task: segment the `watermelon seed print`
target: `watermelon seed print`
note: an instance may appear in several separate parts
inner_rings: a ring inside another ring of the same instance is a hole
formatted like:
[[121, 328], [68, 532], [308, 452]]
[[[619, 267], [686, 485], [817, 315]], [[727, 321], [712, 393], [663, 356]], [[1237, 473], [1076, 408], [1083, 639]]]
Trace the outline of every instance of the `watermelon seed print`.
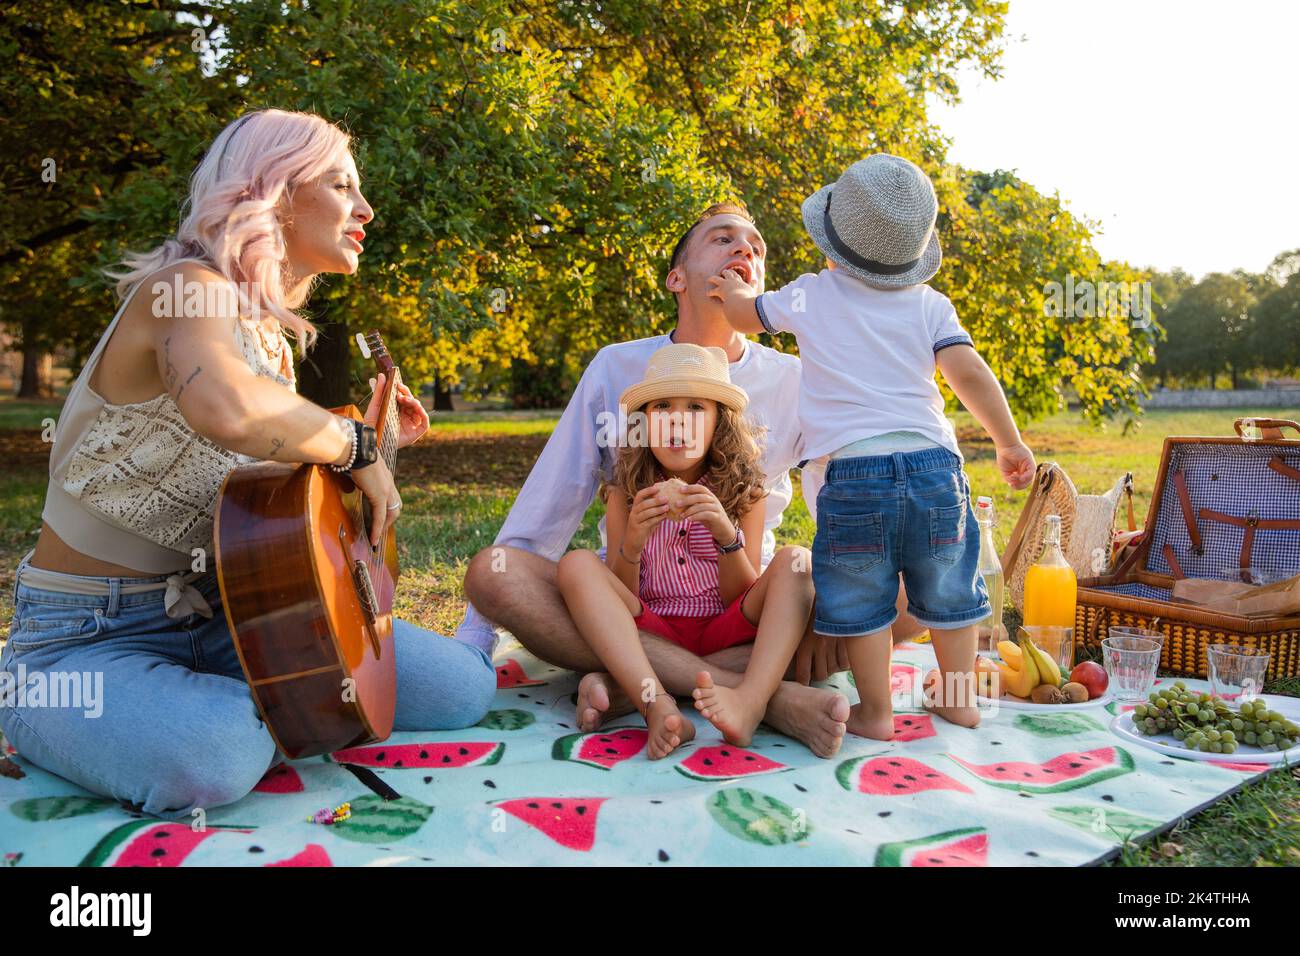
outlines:
[[985, 765], [972, 764], [952, 754], [945, 755], [982, 782], [998, 788], [1018, 791], [1027, 795], [1062, 792], [1077, 789], [1132, 772], [1135, 765], [1130, 754], [1120, 747], [1106, 747], [1084, 752], [1067, 752], [1037, 765], [1020, 762], [1008, 762]]
[[750, 776], [781, 772], [792, 768], [751, 751], [730, 745], [702, 747], [676, 765], [675, 769], [688, 778], [702, 781], [735, 779]]
[[923, 763], [909, 758], [864, 756], [843, 761], [836, 767], [836, 778], [844, 789], [870, 795], [887, 796], [898, 796], [933, 790], [949, 790], [968, 794], [974, 792], [963, 784]]
[[755, 844], [773, 846], [806, 840], [813, 830], [804, 811], [794, 809], [780, 800], [763, 793], [739, 787], [719, 789], [706, 801], [706, 808], [712, 819], [731, 835]]

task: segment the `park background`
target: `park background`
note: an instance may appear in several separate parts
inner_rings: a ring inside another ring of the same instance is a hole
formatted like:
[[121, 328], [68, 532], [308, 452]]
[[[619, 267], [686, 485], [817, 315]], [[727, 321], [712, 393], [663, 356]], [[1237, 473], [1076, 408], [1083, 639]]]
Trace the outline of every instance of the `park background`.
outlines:
[[[908, 0], [904, 2], [562, 2], [159, 0], [75, 4], [1, 2], [0, 47], [13, 63], [0, 86], [0, 160], [8, 202], [0, 206], [0, 327], [10, 348], [8, 398], [0, 404], [0, 586], [35, 539], [45, 484], [47, 421], [57, 417], [61, 396], [116, 309], [102, 269], [174, 232], [188, 177], [217, 131], [245, 110], [269, 106], [317, 111], [352, 132], [365, 195], [377, 212], [358, 276], [324, 278], [306, 310], [322, 334], [298, 371], [301, 392], [327, 406], [361, 399], [368, 373], [351, 337], [377, 327], [435, 415], [430, 437], [404, 454], [397, 473], [406, 505], [400, 535], [404, 580], [398, 612], [449, 634], [465, 608], [460, 582], [468, 557], [491, 540], [587, 362], [602, 344], [669, 331], [676, 310], [662, 284], [669, 250], [703, 207], [729, 197], [747, 202], [770, 247], [769, 289], [821, 264], [797, 214], [803, 198], [870, 151], [900, 153], [927, 169], [939, 195], [944, 265], [932, 284], [949, 297], [997, 376], [1038, 458], [1059, 461], [1083, 491], [1100, 493], [1128, 470], [1135, 474], [1141, 520], [1165, 434], [1228, 434], [1233, 416], [1300, 417], [1300, 249], [1283, 249], [1256, 270], [1191, 273], [1102, 257], [1098, 224], [1009, 170], [962, 167], [932, 116], [934, 104], [959, 103], [963, 77], [998, 78], [1008, 43], [1008, 4], [978, 0]], [[1300, 780], [1283, 771], [1125, 860], [1180, 863], [1300, 862]], [[975, 491], [995, 497], [1003, 541], [1025, 497], [997, 481], [991, 444], [947, 392]], [[1150, 288], [1151, 312], [1111, 306], [1052, 309], [1048, 284], [1072, 282]], [[813, 527], [797, 495], [778, 540], [809, 544]], [[600, 503], [592, 504], [574, 546], [593, 546]], [[1220, 390], [1219, 409], [1194, 409], [1204, 389]], [[793, 339], [762, 337], [764, 343], [794, 352]], [[1139, 137], [1122, 148], [1159, 148]]]

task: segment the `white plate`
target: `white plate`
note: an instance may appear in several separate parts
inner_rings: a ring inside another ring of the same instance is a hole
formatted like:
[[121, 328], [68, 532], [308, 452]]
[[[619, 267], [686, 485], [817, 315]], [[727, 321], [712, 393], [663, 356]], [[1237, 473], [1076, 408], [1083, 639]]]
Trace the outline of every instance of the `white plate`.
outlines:
[[1092, 709], [1104, 706], [1114, 699], [1108, 690], [1101, 698], [1093, 699], [1080, 703], [1040, 704], [1029, 701], [1024, 701], [1003, 695], [1000, 699], [996, 700], [981, 695], [977, 697], [978, 706], [985, 707], [990, 707], [996, 703], [998, 707], [1010, 710], [1026, 711], [1058, 712], [1063, 711]]
[[[1300, 764], [1300, 744], [1286, 751], [1265, 752], [1258, 747], [1241, 743], [1233, 754], [1219, 754], [1188, 749], [1168, 734], [1151, 737], [1140, 733], [1134, 728], [1132, 711], [1127, 711], [1115, 716], [1109, 727], [1117, 736], [1170, 756], [1199, 761], [1218, 761], [1236, 763], [1279, 764], [1288, 761], [1294, 764]], [[1270, 709], [1278, 712], [1291, 721], [1300, 721], [1300, 699], [1273, 695], [1260, 695]]]

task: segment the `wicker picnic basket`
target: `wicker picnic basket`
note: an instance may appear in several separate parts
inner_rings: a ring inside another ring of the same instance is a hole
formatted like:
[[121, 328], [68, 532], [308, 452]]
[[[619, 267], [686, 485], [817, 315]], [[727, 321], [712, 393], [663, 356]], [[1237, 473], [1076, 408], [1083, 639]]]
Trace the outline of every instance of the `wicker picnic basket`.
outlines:
[[[1219, 579], [1248, 567], [1283, 575], [1300, 574], [1300, 440], [1283, 438], [1283, 429], [1300, 430], [1296, 422], [1272, 419], [1239, 419], [1233, 424], [1238, 437], [1166, 437], [1142, 542], [1111, 574], [1079, 580], [1075, 636], [1100, 657], [1100, 643], [1112, 626], [1136, 626], [1161, 630], [1165, 635], [1161, 667], [1174, 673], [1207, 677], [1206, 647], [1217, 642], [1259, 648], [1271, 652], [1268, 680], [1300, 675], [1300, 615], [1277, 617], [1243, 617], [1170, 600], [1173, 581], [1186, 577]], [[1243, 429], [1258, 427], [1259, 437], [1243, 436]]]

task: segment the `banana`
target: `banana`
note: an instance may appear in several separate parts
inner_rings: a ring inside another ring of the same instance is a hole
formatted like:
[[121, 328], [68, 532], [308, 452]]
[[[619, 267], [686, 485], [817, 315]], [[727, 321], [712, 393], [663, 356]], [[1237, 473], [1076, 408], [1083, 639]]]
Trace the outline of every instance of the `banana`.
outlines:
[[1032, 656], [1038, 669], [1040, 684], [1049, 684], [1054, 687], [1060, 686], [1061, 677], [1060, 669], [1054, 658], [1047, 654], [1030, 640], [1026, 637], [1022, 642], [1022, 653]]
[[1009, 640], [1003, 640], [998, 642], [997, 647], [998, 652], [1002, 660], [1008, 665], [1014, 669], [1019, 669], [1021, 665], [1021, 659], [1022, 653], [1020, 647], [1015, 643]]
[[1021, 653], [1021, 668], [1012, 668], [1004, 664], [999, 666], [999, 670], [1004, 678], [1003, 687], [1005, 691], [1022, 698], [1028, 698], [1032, 692], [1033, 688], [1042, 683], [1035, 657], [1032, 653]]

